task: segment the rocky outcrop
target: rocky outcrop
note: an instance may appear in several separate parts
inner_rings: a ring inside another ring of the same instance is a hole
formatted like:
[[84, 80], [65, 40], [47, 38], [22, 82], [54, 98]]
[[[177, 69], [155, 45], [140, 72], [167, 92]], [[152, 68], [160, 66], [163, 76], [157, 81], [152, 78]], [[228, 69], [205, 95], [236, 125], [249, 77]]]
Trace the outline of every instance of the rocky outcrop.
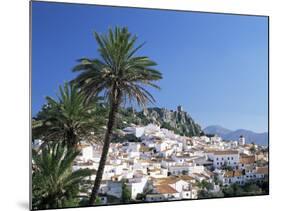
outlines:
[[181, 135], [190, 136], [200, 135], [202, 132], [201, 128], [192, 118], [181, 106], [178, 106], [177, 110], [169, 110], [165, 108], [160, 108], [156, 107], [152, 108], [148, 108], [145, 110], [137, 112], [132, 109], [127, 109], [121, 112], [121, 117], [123, 120], [123, 124], [127, 125], [133, 123], [133, 124], [144, 125], [151, 123], [153, 123], [167, 129], [172, 130], [176, 133]]

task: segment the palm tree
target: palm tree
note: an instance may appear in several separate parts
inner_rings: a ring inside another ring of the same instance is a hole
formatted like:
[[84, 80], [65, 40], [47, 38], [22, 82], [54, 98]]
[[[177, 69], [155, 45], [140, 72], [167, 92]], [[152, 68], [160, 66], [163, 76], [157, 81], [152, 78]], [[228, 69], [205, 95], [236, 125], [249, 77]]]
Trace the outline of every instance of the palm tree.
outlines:
[[160, 89], [159, 87], [153, 82], [162, 78], [162, 73], [152, 68], [157, 64], [145, 56], [135, 56], [136, 53], [144, 44], [135, 47], [137, 37], [130, 34], [127, 28], [122, 28], [116, 27], [115, 30], [110, 29], [108, 34], [101, 34], [95, 33], [95, 38], [98, 44], [98, 50], [101, 58], [93, 59], [83, 58], [79, 60], [79, 64], [74, 68], [73, 72], [80, 72], [76, 79], [74, 80], [85, 94], [88, 101], [102, 92], [109, 105], [109, 110], [107, 126], [103, 144], [103, 149], [94, 185], [89, 203], [94, 204], [100, 185], [111, 140], [112, 133], [116, 120], [116, 116], [121, 103], [132, 103], [135, 99], [139, 106], [144, 107], [148, 102], [152, 103], [156, 101], [151, 94], [142, 86], [145, 85]]
[[77, 197], [82, 188], [81, 185], [84, 179], [92, 175], [92, 170], [86, 169], [80, 169], [73, 172], [72, 167], [75, 158], [81, 151], [74, 149], [70, 149], [61, 143], [55, 141], [54, 143], [46, 145], [38, 151], [33, 150], [32, 155], [32, 170], [33, 168], [32, 177], [32, 205], [33, 209], [42, 209], [57, 208], [71, 205], [72, 206], [78, 205], [79, 201]]
[[50, 97], [46, 97], [47, 103], [42, 110], [37, 116], [36, 120], [32, 121], [33, 129], [33, 138], [41, 138], [46, 142], [55, 140], [59, 140], [71, 148], [76, 147], [81, 140], [86, 138], [90, 139], [92, 132], [98, 133], [101, 128], [100, 126], [104, 124], [104, 118], [102, 118], [105, 111], [96, 100], [89, 101], [86, 105], [85, 103], [86, 99], [83, 93], [79, 91], [76, 85], [72, 84], [65, 83], [64, 86], [59, 86], [59, 92], [58, 101]]

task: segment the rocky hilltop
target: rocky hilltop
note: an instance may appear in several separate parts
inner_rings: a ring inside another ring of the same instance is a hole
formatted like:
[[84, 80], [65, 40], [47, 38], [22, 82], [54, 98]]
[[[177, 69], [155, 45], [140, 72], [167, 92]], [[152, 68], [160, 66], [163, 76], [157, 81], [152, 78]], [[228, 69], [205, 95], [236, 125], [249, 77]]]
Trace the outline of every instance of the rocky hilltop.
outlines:
[[120, 128], [125, 127], [131, 124], [144, 125], [151, 123], [157, 124], [161, 127], [166, 128], [173, 131], [178, 134], [188, 136], [192, 136], [199, 135], [202, 131], [201, 127], [197, 124], [187, 112], [183, 110], [182, 106], [178, 106], [177, 110], [169, 110], [165, 108], [161, 108], [155, 107], [146, 109], [138, 112], [131, 108], [121, 110], [120, 114], [120, 118], [118, 122], [118, 127]]

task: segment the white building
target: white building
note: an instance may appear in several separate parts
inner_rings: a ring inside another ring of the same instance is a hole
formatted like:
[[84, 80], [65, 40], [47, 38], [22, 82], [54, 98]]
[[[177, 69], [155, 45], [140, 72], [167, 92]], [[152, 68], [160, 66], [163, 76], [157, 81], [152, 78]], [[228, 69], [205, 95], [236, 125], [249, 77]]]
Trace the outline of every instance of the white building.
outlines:
[[243, 172], [239, 170], [235, 170], [233, 171], [224, 171], [219, 177], [220, 180], [222, 181], [223, 185], [228, 185], [236, 183], [237, 184], [243, 185], [245, 183], [245, 179], [242, 173]]
[[84, 144], [86, 143], [82, 144], [81, 143], [80, 148], [81, 151], [78, 157], [76, 157], [82, 161], [82, 162], [86, 162], [90, 160], [94, 160], [94, 150], [92, 145], [88, 144]]
[[147, 177], [142, 177], [138, 178], [135, 178], [129, 179], [128, 183], [128, 187], [131, 192], [131, 199], [135, 200], [138, 194], [139, 194], [143, 193], [145, 188], [147, 184]]
[[199, 173], [199, 174], [204, 172], [204, 166], [194, 164], [191, 162], [186, 162], [186, 163], [171, 165], [168, 167], [168, 171], [170, 175], [177, 175], [188, 174]]
[[124, 132], [127, 134], [132, 134], [139, 138], [140, 137], [144, 134], [145, 128], [143, 127], [127, 127], [123, 129], [123, 133]]
[[210, 143], [210, 138], [206, 136], [200, 136], [200, 140], [201, 140], [206, 143]]
[[229, 171], [224, 171], [219, 177], [220, 180], [222, 181], [223, 185], [228, 185], [236, 183], [237, 184], [242, 185], [248, 182], [253, 181], [262, 180], [266, 179], [267, 176], [268, 178], [268, 167], [258, 167], [251, 171], [247, 171], [244, 175], [243, 171], [239, 170]]
[[144, 133], [147, 134], [152, 134], [150, 135], [155, 134], [156, 134], [160, 132], [160, 127], [154, 124], [148, 124], [148, 125], [144, 127]]
[[122, 196], [122, 187], [123, 183], [121, 182], [111, 181], [107, 181], [106, 185], [107, 189], [105, 193], [108, 195], [114, 196], [118, 198], [121, 198]]
[[192, 179], [192, 183], [195, 180], [187, 176], [185, 176], [189, 178], [186, 180], [181, 178], [177, 178], [173, 177], [164, 179], [162, 180], [158, 180], [154, 185], [153, 191], [152, 193], [147, 195], [146, 197], [146, 201], [157, 201], [170, 200], [189, 199], [193, 199], [197, 198], [197, 190], [193, 188], [190, 182], [191, 180], [189, 179]]
[[213, 144], [218, 143], [216, 144], [221, 143], [222, 139], [222, 138], [216, 135], [210, 138], [210, 142]]
[[239, 145], [243, 146], [243, 144], [244, 146], [246, 142], [245, 141], [245, 137], [241, 135], [239, 138]]
[[213, 166], [216, 168], [220, 168], [226, 165], [227, 166], [236, 167], [239, 163], [239, 155], [238, 151], [232, 150], [225, 150], [223, 151], [214, 151], [211, 153], [209, 152], [208, 154], [210, 159], [213, 160]]

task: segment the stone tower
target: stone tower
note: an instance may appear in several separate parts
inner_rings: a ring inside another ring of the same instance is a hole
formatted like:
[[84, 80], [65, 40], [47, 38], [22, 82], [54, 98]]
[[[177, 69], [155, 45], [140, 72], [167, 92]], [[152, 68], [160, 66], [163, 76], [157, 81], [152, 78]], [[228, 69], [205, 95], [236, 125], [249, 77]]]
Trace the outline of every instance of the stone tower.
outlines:
[[239, 138], [239, 145], [245, 145], [245, 138], [242, 134]]
[[177, 110], [178, 112], [182, 112], [183, 111], [183, 107], [184, 106], [181, 105], [177, 106]]

